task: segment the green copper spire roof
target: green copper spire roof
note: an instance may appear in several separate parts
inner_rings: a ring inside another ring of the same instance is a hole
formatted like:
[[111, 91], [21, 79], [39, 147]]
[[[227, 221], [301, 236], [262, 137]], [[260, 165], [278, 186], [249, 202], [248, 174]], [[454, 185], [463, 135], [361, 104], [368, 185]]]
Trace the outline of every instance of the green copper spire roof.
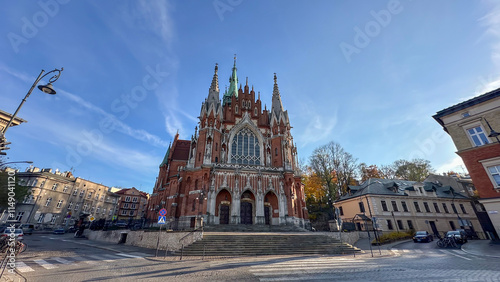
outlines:
[[159, 167], [161, 167], [168, 162], [168, 158], [170, 153], [171, 145], [170, 143], [169, 146], [164, 158], [162, 162]]
[[223, 100], [223, 104], [230, 103], [232, 95], [233, 96], [238, 97], [238, 90], [237, 85], [238, 87], [238, 81], [236, 63], [236, 53], [234, 59], [234, 64], [232, 70], [232, 74], [230, 78], [229, 79], [230, 85], [228, 90], [227, 88], [225, 94], [224, 92]]

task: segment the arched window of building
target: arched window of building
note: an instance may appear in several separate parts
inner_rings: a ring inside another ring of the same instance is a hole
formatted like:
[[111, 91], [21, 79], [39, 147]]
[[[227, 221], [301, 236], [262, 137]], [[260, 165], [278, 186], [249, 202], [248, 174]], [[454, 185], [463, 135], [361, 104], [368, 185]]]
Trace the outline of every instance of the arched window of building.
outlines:
[[275, 156], [278, 156], [278, 150], [279, 149], [275, 148]]
[[254, 111], [254, 115], [257, 116], [257, 108], [255, 106]]
[[249, 165], [261, 165], [260, 154], [260, 147], [258, 139], [252, 131], [247, 128], [244, 128], [237, 133], [233, 138], [231, 145], [231, 162], [234, 163]]
[[218, 143], [216, 143], [215, 146], [215, 151], [218, 151]]
[[238, 113], [238, 106], [236, 104], [235, 109], [235, 113]]

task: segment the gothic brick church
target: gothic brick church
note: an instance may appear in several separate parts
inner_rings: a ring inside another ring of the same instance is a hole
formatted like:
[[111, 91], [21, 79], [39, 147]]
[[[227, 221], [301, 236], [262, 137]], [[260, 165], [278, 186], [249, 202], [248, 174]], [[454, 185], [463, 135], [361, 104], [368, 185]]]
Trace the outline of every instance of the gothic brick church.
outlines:
[[159, 174], [149, 203], [148, 218], [154, 223], [158, 218], [158, 211], [162, 208], [167, 209], [167, 223], [172, 228], [194, 227], [198, 219], [202, 217], [205, 224], [213, 225], [222, 224], [295, 225], [305, 227], [309, 225], [303, 186], [298, 168], [297, 149], [294, 145], [288, 113], [283, 107], [275, 74], [271, 109], [263, 108], [259, 93], [257, 99], [254, 90], [249, 88], [247, 79], [244, 87], [238, 85], [236, 62], [235, 58], [229, 88], [225, 91], [221, 101], [218, 79], [218, 65], [215, 66], [215, 71], [208, 95], [201, 107], [199, 126], [189, 140], [180, 140], [178, 133], [168, 149], [159, 169]]

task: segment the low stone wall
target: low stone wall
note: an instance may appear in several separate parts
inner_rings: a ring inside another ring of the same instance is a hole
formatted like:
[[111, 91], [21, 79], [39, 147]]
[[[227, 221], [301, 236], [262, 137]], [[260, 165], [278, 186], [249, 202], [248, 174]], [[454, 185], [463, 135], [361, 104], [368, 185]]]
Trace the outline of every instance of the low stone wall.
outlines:
[[342, 234], [339, 233], [341, 232], [316, 232], [314, 233], [319, 233], [333, 238], [341, 240], [343, 243], [347, 243], [348, 244], [353, 245], [360, 239], [360, 235], [359, 232], [342, 232]]
[[[127, 233], [127, 237], [125, 245], [129, 245], [153, 249], [156, 249], [158, 238], [158, 232], [151, 232], [137, 231], [123, 230], [101, 231], [97, 231], [85, 230], [84, 236], [85, 235], [91, 240], [101, 241], [111, 243], [118, 244], [122, 233]], [[168, 251], [173, 251], [181, 249], [182, 245], [189, 245], [197, 241], [202, 239], [203, 236], [201, 232], [195, 232], [188, 235], [190, 232], [168, 232], [162, 231], [160, 234], [159, 249], [164, 250], [168, 247]], [[178, 242], [183, 238], [182, 242]]]

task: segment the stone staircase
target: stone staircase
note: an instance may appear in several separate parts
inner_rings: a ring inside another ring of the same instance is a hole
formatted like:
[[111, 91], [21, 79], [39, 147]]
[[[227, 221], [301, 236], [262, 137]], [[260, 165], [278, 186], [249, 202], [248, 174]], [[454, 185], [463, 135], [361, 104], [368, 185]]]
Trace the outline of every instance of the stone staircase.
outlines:
[[210, 225], [204, 226], [204, 232], [253, 232], [251, 233], [260, 232], [311, 232], [307, 230], [298, 226], [292, 225], [252, 225], [236, 224], [238, 225], [231, 224], [223, 225]]
[[[313, 255], [326, 254], [330, 255], [335, 254], [350, 254], [361, 251], [359, 249], [328, 236], [309, 232], [292, 233], [292, 232], [275, 233], [257, 232], [253, 233], [243, 232], [205, 232], [202, 240], [196, 242], [184, 248], [182, 252], [182, 256], [245, 256], [268, 255]], [[181, 255], [180, 249], [174, 255]]]

